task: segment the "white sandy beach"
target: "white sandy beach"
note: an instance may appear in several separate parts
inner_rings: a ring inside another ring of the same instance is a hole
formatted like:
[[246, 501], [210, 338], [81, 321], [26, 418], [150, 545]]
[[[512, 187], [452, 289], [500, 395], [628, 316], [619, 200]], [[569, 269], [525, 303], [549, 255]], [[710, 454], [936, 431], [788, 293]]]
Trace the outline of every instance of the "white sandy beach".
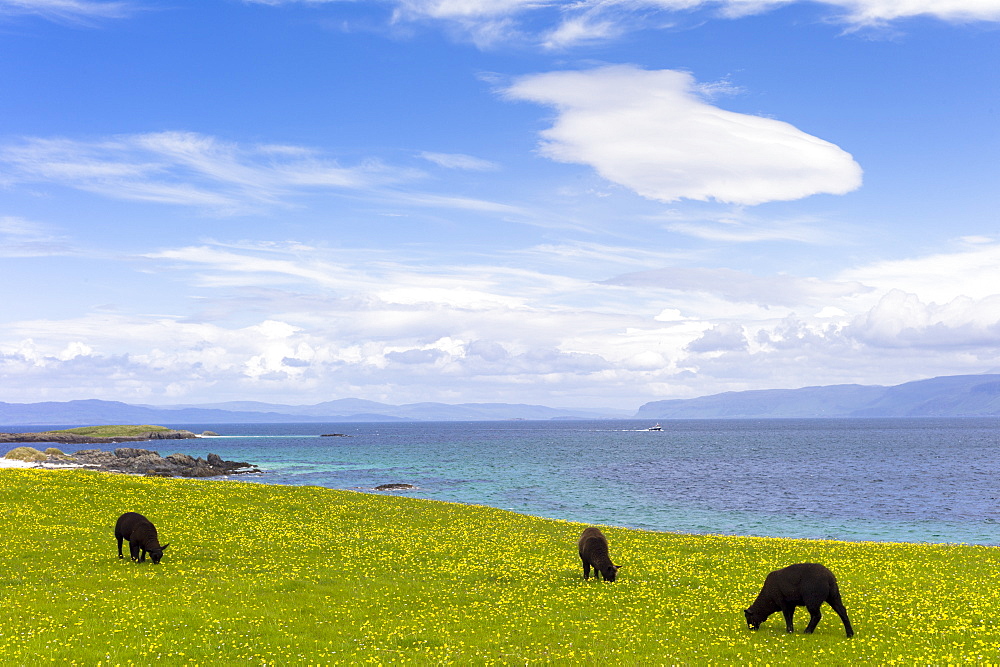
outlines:
[[7, 468], [40, 468], [59, 469], [85, 467], [79, 464], [71, 463], [37, 462], [30, 462], [0, 457], [0, 469]]
[[34, 462], [29, 462], [11, 459], [0, 458], [0, 468], [24, 468], [37, 467], [41, 464]]

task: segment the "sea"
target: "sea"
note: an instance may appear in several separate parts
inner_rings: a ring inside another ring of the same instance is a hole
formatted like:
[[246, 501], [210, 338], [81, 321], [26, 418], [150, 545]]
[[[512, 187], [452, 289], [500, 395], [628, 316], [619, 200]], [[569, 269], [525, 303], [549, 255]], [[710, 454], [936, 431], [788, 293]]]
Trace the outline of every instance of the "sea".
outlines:
[[[1000, 418], [857, 418], [853, 419], [747, 419], [662, 421], [662, 431], [648, 430], [654, 423], [635, 420], [250, 424], [168, 424], [200, 433], [207, 430], [219, 435], [195, 440], [135, 444], [168, 454], [179, 451], [201, 457], [213, 452], [227, 459], [258, 465], [264, 473], [230, 478], [267, 484], [308, 485], [373, 493], [380, 484], [409, 484], [414, 488], [388, 492], [412, 497], [490, 506], [541, 517], [659, 531], [862, 541], [1000, 545]], [[31, 431], [40, 427], [3, 426], [2, 431]]]

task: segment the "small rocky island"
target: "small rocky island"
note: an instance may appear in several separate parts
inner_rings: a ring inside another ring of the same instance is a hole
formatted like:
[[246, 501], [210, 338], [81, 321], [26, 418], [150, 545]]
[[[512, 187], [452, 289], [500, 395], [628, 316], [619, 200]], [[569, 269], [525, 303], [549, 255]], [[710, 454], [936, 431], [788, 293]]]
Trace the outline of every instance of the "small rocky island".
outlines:
[[[82, 449], [70, 455], [55, 447], [49, 447], [44, 452], [29, 446], [21, 446], [7, 452], [4, 458], [29, 462], [45, 467], [62, 467], [77, 466], [109, 472], [169, 477], [208, 477], [261, 472], [257, 466], [246, 462], [226, 461], [216, 454], [209, 453], [206, 459], [176, 452], [163, 458], [157, 451], [130, 447], [120, 447], [110, 451], [99, 449]], [[146, 426], [113, 426], [109, 427], [92, 427], [32, 433], [0, 433], [0, 443], [104, 444], [156, 440], [193, 439], [199, 436], [189, 431]]]
[[164, 427], [144, 425], [145, 426], [114, 426], [84, 427], [60, 430], [22, 433], [0, 433], [0, 443], [49, 443], [72, 444], [114, 444], [122, 442], [174, 439], [192, 439], [200, 436], [190, 431], [171, 429]]

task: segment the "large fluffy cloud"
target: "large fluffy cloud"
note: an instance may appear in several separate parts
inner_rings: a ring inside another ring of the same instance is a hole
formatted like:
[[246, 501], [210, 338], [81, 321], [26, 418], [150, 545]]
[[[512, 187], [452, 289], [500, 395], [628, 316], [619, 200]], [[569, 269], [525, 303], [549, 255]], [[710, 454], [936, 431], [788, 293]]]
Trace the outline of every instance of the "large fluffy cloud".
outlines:
[[698, 93], [698, 86], [691, 74], [670, 70], [651, 71], [621, 64], [592, 70], [554, 72], [523, 77], [505, 90], [510, 97], [552, 106], [558, 112], [552, 127], [542, 132], [541, 153], [555, 160], [592, 166], [601, 176], [653, 200], [672, 201], [682, 198], [747, 204], [796, 199], [819, 193], [843, 194], [860, 186], [862, 169], [845, 150], [781, 121], [726, 111], [706, 102]]

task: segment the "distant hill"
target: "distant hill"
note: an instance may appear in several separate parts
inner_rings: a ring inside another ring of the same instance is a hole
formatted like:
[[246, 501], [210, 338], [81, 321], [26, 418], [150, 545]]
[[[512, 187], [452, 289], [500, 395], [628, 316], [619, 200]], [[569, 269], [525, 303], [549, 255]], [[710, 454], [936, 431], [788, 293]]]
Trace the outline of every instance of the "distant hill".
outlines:
[[179, 424], [335, 422], [448, 421], [527, 419], [535, 420], [631, 417], [630, 411], [571, 409], [559, 409], [542, 406], [517, 404], [466, 404], [420, 403], [396, 406], [358, 399], [343, 399], [306, 406], [296, 406], [245, 401], [204, 405], [149, 406], [91, 399], [64, 402], [20, 403], [0, 403], [0, 424], [29, 426], [40, 425], [87, 425], [160, 423]]
[[91, 399], [62, 402], [48, 402], [21, 404], [0, 402], [0, 424], [33, 425], [93, 425], [161, 423], [180, 424], [205, 423], [256, 423], [302, 421], [317, 421], [312, 419], [262, 412], [239, 412], [204, 408], [163, 409], [147, 406], [132, 405], [120, 402]]
[[647, 419], [768, 418], [845, 417], [890, 417], [939, 416], [943, 417], [1000, 416], [1000, 375], [984, 374], [940, 377], [892, 386], [838, 385], [785, 389], [730, 392], [696, 398], [655, 401], [642, 405], [634, 416]]
[[528, 404], [482, 403], [449, 404], [433, 402], [394, 405], [353, 398], [333, 400], [312, 405], [299, 406], [253, 402], [231, 402], [195, 405], [160, 406], [161, 408], [184, 409], [212, 409], [251, 412], [276, 413], [301, 417], [320, 418], [327, 422], [331, 417], [359, 421], [358, 417], [363, 417], [365, 421], [396, 420], [423, 421], [465, 421], [519, 419], [541, 420], [570, 418], [586, 419], [597, 418], [628, 418], [633, 414], [629, 410], [557, 408]]
[[247, 423], [437, 421], [541, 420], [634, 418], [655, 420], [672, 419], [856, 417], [959, 416], [1000, 416], [1000, 373], [941, 377], [891, 386], [841, 385], [722, 393], [698, 398], [655, 401], [643, 405], [637, 411], [558, 408], [525, 404], [485, 403], [448, 404], [431, 402], [395, 405], [351, 398], [300, 406], [243, 401], [197, 405], [150, 406], [92, 399], [61, 402], [23, 403], [0, 403], [0, 425], [38, 426], [47, 425], [165, 424], [169, 425]]

